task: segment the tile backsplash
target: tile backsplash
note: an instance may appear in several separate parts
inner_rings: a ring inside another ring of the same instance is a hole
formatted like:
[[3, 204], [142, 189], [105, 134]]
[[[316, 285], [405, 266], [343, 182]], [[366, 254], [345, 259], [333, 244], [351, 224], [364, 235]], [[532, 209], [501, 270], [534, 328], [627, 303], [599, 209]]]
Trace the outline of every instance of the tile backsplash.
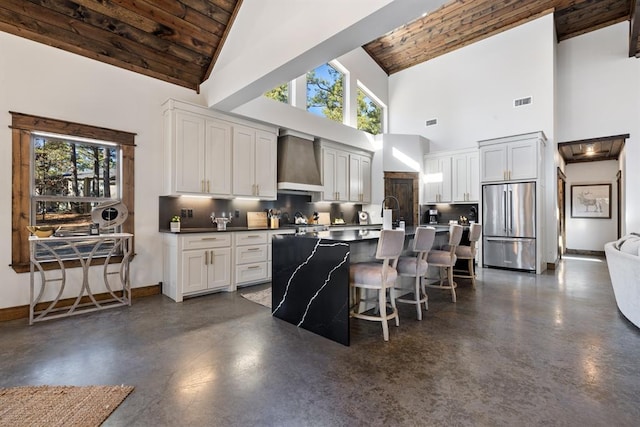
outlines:
[[[228, 216], [231, 211], [233, 218], [230, 227], [247, 227], [247, 212], [258, 212], [271, 209], [281, 212], [280, 225], [294, 224], [294, 214], [299, 212], [311, 219], [314, 212], [329, 212], [332, 223], [336, 218], [343, 218], [346, 223], [358, 223], [358, 211], [362, 209], [362, 205], [352, 204], [328, 203], [316, 203], [311, 201], [311, 196], [294, 194], [278, 194], [278, 199], [274, 201], [233, 200], [203, 198], [183, 196], [159, 196], [159, 230], [168, 230], [171, 217], [175, 215], [181, 216], [182, 211], [186, 209], [187, 217], [181, 217], [181, 226], [187, 228], [194, 228], [213, 227], [210, 217], [213, 211], [219, 217], [224, 211]], [[191, 211], [192, 217], [188, 216]], [[238, 218], [234, 217], [237, 212]]]
[[478, 204], [440, 204], [436, 205], [420, 205], [421, 213], [421, 224], [429, 223], [428, 212], [431, 209], [438, 209], [438, 223], [447, 223], [451, 220], [458, 220], [460, 216], [465, 216], [470, 221], [478, 221]]

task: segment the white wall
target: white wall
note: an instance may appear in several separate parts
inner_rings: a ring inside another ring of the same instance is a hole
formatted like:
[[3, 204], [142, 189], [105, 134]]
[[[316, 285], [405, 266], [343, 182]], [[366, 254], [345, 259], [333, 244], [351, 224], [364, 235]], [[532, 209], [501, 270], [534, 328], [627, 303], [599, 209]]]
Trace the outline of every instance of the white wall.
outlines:
[[[541, 182], [546, 196], [543, 202], [548, 206], [555, 206], [557, 198], [555, 175], [557, 163], [555, 153], [555, 97], [556, 75], [555, 24], [551, 13], [526, 24], [392, 75], [389, 79], [390, 119], [389, 132], [421, 135], [429, 140], [430, 152], [434, 152], [477, 147], [477, 141], [543, 130], [547, 138], [545, 153], [545, 176]], [[543, 254], [546, 262], [555, 262], [557, 255], [557, 231], [555, 227], [542, 226], [546, 230]], [[532, 95], [533, 104], [515, 109], [512, 100]], [[555, 209], [545, 209], [544, 224], [556, 224]], [[437, 126], [425, 127], [425, 120], [438, 118]]]
[[424, 12], [429, 12], [444, 4], [446, 0], [354, 0], [347, 2], [340, 0], [326, 0], [311, 8], [308, 3], [295, 0], [263, 0], [243, 3], [210, 78], [201, 86], [207, 100], [207, 105], [222, 110], [229, 111], [280, 84], [290, 80], [330, 60], [349, 52], [381, 35], [418, 17]]
[[[566, 222], [566, 235], [567, 241], [566, 245], [568, 249], [581, 250], [604, 251], [604, 244], [617, 239], [617, 214], [616, 175], [618, 171], [618, 161], [601, 161], [596, 163], [591, 162], [567, 164], [565, 168], [567, 189], [566, 204], [565, 208], [567, 213]], [[576, 184], [611, 184], [611, 219], [599, 218], [571, 218], [571, 186]]]
[[[561, 42], [558, 46], [558, 128], [557, 142], [562, 142], [629, 133], [630, 137], [626, 142], [624, 159], [622, 166], [625, 197], [623, 203], [625, 207], [623, 232], [640, 231], [640, 192], [636, 188], [640, 180], [640, 168], [635, 167], [640, 159], [640, 63], [637, 59], [628, 57], [628, 39], [629, 23], [625, 22]], [[598, 168], [598, 164], [593, 164], [593, 168]]]
[[[478, 147], [476, 141], [538, 131], [544, 131], [548, 139], [553, 140], [553, 96], [554, 62], [552, 45], [554, 41], [554, 17], [550, 14], [526, 24], [392, 75], [389, 79], [390, 107], [391, 114], [389, 132], [421, 135], [430, 140], [431, 152], [472, 147]], [[513, 109], [513, 99], [526, 96], [533, 96], [533, 105]], [[432, 118], [438, 118], [438, 125], [425, 128], [425, 121]]]
[[[0, 180], [5, 183], [0, 189], [0, 243], [0, 308], [29, 304], [29, 273], [17, 274], [8, 266], [11, 262], [11, 150], [10, 111], [31, 114], [137, 133], [136, 140], [135, 246], [137, 255], [131, 266], [132, 287], [152, 285], [162, 281], [162, 247], [158, 227], [158, 197], [162, 192], [162, 115], [161, 104], [168, 96], [202, 104], [203, 100], [192, 91], [102, 63], [0, 32], [0, 160]], [[79, 281], [79, 269], [74, 269], [70, 281]], [[77, 286], [70, 286], [71, 293], [79, 291]], [[92, 269], [92, 275], [96, 275], [97, 270]], [[100, 292], [103, 286], [94, 290]]]

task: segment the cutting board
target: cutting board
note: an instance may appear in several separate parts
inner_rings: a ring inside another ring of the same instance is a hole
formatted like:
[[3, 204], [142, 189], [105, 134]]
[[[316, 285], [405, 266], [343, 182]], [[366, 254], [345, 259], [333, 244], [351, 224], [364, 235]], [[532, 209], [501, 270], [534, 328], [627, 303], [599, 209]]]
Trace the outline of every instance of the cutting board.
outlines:
[[323, 225], [330, 225], [331, 221], [330, 218], [330, 213], [324, 213], [320, 212], [319, 214], [318, 212], [318, 224]]
[[247, 212], [247, 226], [250, 228], [267, 228], [267, 212]]

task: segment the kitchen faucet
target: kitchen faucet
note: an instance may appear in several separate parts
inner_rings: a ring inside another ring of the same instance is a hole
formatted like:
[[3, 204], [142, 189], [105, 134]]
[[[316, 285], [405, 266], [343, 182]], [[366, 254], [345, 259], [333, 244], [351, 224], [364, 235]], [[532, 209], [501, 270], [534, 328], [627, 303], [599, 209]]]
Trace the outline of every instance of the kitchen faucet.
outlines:
[[384, 213], [385, 205], [385, 201], [386, 203], [387, 199], [391, 199], [395, 200], [396, 205], [396, 209], [394, 209], [398, 211], [399, 214], [400, 208], [399, 202], [397, 198], [393, 196], [385, 196], [385, 197], [382, 202], [382, 205], [381, 212], [380, 216], [383, 217]]

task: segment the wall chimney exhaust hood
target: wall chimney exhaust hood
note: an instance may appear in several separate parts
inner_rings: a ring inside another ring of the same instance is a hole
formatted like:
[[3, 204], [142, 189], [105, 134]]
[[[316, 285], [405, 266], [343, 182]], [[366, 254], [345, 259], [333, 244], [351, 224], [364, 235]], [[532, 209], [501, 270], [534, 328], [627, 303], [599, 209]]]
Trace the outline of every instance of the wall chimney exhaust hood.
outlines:
[[312, 138], [305, 135], [295, 133], [291, 131], [284, 131], [278, 139], [277, 150], [277, 189], [284, 191], [307, 192], [319, 192], [324, 191], [319, 168], [320, 164], [316, 157], [316, 151], [314, 142]]

